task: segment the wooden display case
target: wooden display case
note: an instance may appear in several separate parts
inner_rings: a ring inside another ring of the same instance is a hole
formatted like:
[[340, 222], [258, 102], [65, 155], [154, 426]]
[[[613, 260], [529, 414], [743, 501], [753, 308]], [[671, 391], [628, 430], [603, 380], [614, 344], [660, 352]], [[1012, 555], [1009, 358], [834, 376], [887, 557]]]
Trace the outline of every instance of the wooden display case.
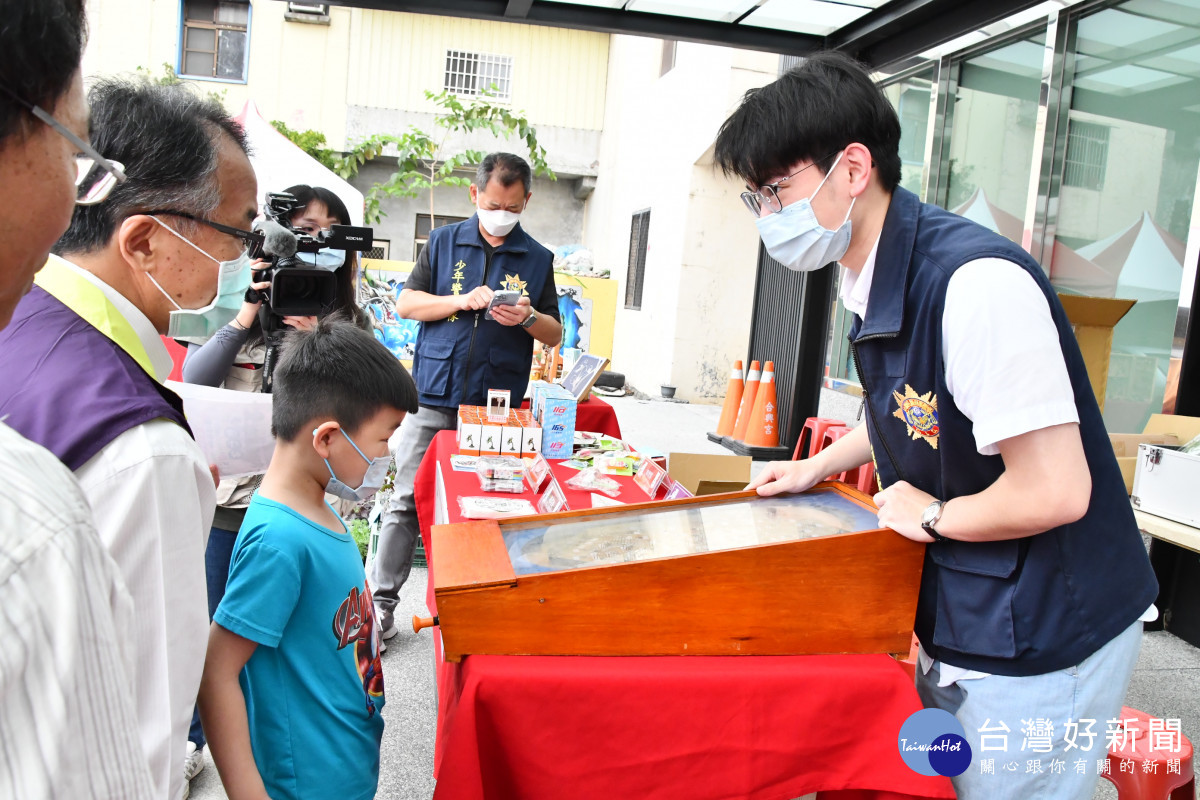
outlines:
[[871, 498], [841, 483], [824, 483], [803, 494], [762, 497], [746, 492], [506, 520], [468, 522], [432, 527], [432, 574], [445, 657], [453, 662], [468, 654], [595, 655], [770, 655], [829, 653], [909, 653], [925, 546], [879, 527]]

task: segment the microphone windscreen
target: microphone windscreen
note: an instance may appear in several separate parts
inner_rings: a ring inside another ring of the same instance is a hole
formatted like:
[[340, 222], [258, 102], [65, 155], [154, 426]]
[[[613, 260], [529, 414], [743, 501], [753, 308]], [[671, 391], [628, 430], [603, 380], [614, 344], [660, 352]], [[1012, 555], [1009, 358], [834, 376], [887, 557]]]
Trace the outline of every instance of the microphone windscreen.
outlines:
[[253, 226], [254, 230], [264, 233], [265, 239], [263, 246], [263, 251], [265, 255], [282, 258], [292, 257], [297, 251], [297, 238], [293, 233], [277, 223], [269, 219], [263, 219], [255, 222]]

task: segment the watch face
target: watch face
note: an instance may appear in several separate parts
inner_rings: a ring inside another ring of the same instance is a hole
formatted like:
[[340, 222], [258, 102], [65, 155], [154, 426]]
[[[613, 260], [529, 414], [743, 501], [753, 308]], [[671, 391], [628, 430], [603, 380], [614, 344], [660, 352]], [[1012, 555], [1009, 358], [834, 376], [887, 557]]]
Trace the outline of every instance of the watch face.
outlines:
[[935, 502], [930, 504], [923, 513], [922, 518], [922, 526], [930, 526], [936, 518], [941, 508], [941, 504]]

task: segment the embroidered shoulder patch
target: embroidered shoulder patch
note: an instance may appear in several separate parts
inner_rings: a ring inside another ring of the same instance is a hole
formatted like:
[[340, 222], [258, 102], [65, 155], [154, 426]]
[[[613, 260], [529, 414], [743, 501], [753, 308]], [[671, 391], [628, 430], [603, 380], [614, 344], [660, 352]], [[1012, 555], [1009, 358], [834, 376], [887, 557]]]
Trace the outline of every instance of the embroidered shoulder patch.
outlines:
[[937, 400], [931, 391], [920, 396], [906, 383], [904, 395], [893, 391], [894, 398], [898, 406], [897, 410], [893, 412], [893, 416], [903, 421], [913, 440], [925, 440], [935, 451], [938, 446], [939, 427], [937, 413]]

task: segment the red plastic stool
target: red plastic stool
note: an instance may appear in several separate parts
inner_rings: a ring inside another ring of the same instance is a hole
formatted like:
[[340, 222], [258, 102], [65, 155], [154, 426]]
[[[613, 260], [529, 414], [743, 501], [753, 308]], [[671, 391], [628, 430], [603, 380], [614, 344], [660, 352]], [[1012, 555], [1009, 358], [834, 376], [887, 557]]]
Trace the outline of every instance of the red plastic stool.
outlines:
[[848, 472], [846, 482], [856, 487], [858, 490], [870, 495], [874, 495], [878, 490], [875, 480], [874, 464], [870, 461], [857, 468]]
[[[843, 425], [828, 428], [824, 433], [823, 440], [818, 452], [843, 437], [851, 433], [853, 429]], [[846, 482], [849, 472], [844, 472], [829, 476], [826, 480], [833, 480]], [[853, 472], [857, 477], [858, 468], [856, 468]]]
[[[807, 419], [802, 428], [792, 460], [798, 460], [802, 457], [811, 458], [824, 447], [825, 432], [830, 428], [846, 425], [840, 420], [829, 418], [812, 417]], [[806, 440], [808, 444], [807, 454], [803, 455]]]
[[[1181, 732], [1166, 729], [1163, 721], [1135, 709], [1124, 706], [1121, 715], [1124, 733], [1118, 741], [1114, 741], [1107, 755], [1108, 771], [1103, 776], [1116, 786], [1120, 800], [1196, 800], [1192, 744]], [[1161, 749], [1152, 747], [1153, 744], [1162, 745]]]

